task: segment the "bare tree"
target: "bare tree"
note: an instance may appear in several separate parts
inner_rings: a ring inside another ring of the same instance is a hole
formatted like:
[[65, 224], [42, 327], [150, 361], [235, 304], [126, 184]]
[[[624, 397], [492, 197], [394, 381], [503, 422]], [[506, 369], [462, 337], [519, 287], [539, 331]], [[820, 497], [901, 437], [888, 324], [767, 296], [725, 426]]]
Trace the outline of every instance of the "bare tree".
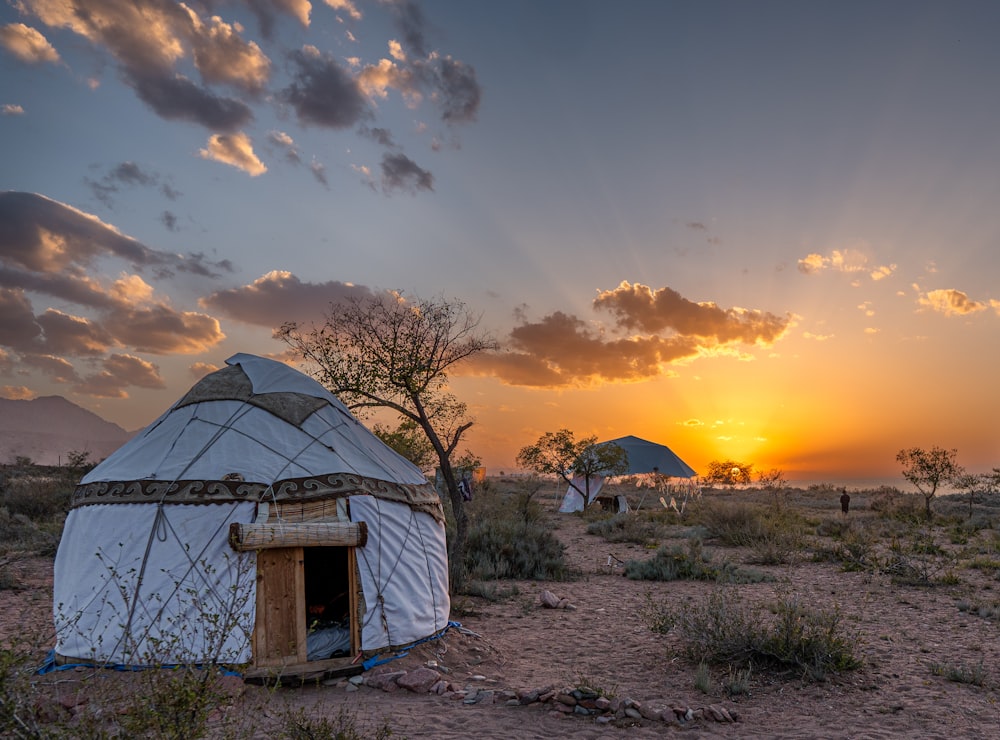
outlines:
[[315, 368], [312, 375], [353, 410], [361, 413], [376, 408], [389, 408], [421, 429], [433, 447], [450, 500], [456, 527], [450, 550], [453, 579], [461, 579], [468, 525], [468, 521], [451, 458], [465, 433], [474, 423], [465, 405], [448, 391], [448, 373], [458, 364], [479, 353], [499, 348], [497, 342], [479, 329], [480, 318], [470, 313], [463, 302], [443, 299], [407, 299], [402, 293], [383, 293], [365, 297], [351, 297], [331, 305], [321, 326], [286, 323], [274, 334]]
[[959, 479], [964, 473], [963, 468], [956, 463], [957, 449], [948, 450], [935, 446], [928, 450], [916, 447], [899, 450], [895, 458], [903, 467], [902, 474], [905, 479], [916, 487], [925, 498], [925, 518], [931, 519], [931, 501], [940, 486]]
[[[628, 469], [627, 452], [618, 445], [609, 443], [598, 445], [594, 436], [575, 441], [573, 432], [565, 428], [555, 432], [547, 432], [533, 444], [521, 448], [516, 459], [518, 464], [536, 473], [556, 475], [580, 493], [586, 505], [590, 503], [590, 479], [600, 475], [607, 476], [624, 474]], [[571, 475], [583, 477], [585, 490], [581, 490], [572, 480]]]

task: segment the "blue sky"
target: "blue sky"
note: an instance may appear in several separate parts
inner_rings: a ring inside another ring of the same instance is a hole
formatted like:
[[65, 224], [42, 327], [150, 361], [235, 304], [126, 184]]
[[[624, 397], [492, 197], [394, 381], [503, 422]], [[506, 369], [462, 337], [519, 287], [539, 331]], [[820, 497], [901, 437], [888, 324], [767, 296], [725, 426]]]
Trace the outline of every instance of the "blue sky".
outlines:
[[975, 470], [1000, 464], [994, 423], [1000, 410], [991, 369], [999, 358], [1000, 125], [996, 4], [987, 2], [414, 2], [151, 2], [7, 0], [0, 11], [0, 394], [13, 399], [58, 393], [132, 430], [149, 422], [203, 374], [237, 352], [280, 354], [270, 330], [285, 321], [317, 319], [344, 292], [392, 289], [462, 299], [505, 344], [506, 355], [480, 363], [453, 381], [478, 418], [468, 443], [493, 469], [510, 467], [518, 448], [559, 427], [605, 438], [634, 434], [670, 444], [694, 466], [727, 456], [808, 476], [892, 474], [896, 450], [913, 445], [958, 448], [960, 462]]

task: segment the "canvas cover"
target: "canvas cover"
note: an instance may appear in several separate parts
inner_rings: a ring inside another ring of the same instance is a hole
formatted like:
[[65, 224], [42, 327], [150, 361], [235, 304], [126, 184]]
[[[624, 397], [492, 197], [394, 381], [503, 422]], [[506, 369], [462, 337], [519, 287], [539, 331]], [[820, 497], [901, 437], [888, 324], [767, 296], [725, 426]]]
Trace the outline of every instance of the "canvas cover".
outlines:
[[[368, 542], [357, 550], [367, 614], [362, 631], [362, 650], [375, 650], [407, 644], [446, 628], [449, 609], [444, 521], [439, 498], [420, 470], [382, 443], [318, 382], [279, 362], [240, 353], [227, 360], [227, 367], [204, 378], [157, 420], [85, 476], [77, 488], [55, 561], [54, 609], [59, 656], [133, 665], [154, 654], [158, 662], [248, 661], [256, 597], [256, 554], [235, 552], [226, 541], [230, 522], [254, 522], [260, 504], [349, 498], [352, 521], [367, 521]], [[226, 636], [217, 635], [220, 611], [227, 615]]]

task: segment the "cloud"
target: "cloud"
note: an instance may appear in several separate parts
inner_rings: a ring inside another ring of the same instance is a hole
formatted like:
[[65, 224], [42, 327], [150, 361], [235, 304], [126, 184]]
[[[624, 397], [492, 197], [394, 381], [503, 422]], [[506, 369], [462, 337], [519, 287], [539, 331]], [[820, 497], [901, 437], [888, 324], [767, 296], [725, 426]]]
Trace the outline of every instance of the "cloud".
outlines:
[[243, 41], [236, 29], [213, 16], [204, 21], [188, 5], [144, 0], [123, 3], [116, 0], [90, 0], [84, 5], [36, 0], [21, 0], [20, 6], [49, 27], [68, 29], [109, 52], [118, 64], [123, 78], [135, 91], [138, 97], [164, 119], [193, 121], [216, 131], [235, 131], [252, 119], [252, 112], [246, 104], [234, 98], [219, 96], [176, 71], [177, 64], [189, 59], [207, 83], [225, 83], [245, 92], [258, 92], [266, 81], [269, 63], [254, 43]]
[[989, 307], [991, 303], [972, 300], [964, 292], [953, 289], [939, 289], [930, 291], [918, 297], [918, 305], [936, 312], [942, 313], [946, 316], [963, 316], [983, 311]]
[[0, 115], [9, 116], [16, 116], [23, 115], [25, 112], [24, 108], [20, 105], [16, 104], [5, 104], [0, 107]]
[[521, 307], [514, 313], [521, 323], [510, 331], [504, 352], [479, 356], [468, 364], [465, 371], [482, 375], [495, 375], [504, 383], [541, 387], [579, 387], [604, 382], [634, 382], [672, 374], [669, 365], [717, 356], [735, 356], [742, 361], [753, 357], [736, 349], [735, 344], [769, 345], [779, 340], [792, 324], [792, 317], [778, 317], [764, 312], [739, 309], [721, 309], [711, 303], [700, 304], [689, 301], [669, 288], [656, 290], [624, 282], [614, 290], [601, 292], [593, 304], [594, 309], [610, 311], [616, 317], [615, 326], [606, 328], [558, 310], [539, 321], [528, 321]]
[[327, 179], [325, 166], [320, 162], [314, 159], [310, 164], [310, 170], [316, 180], [325, 187], [330, 187]]
[[352, 0], [324, 0], [325, 4], [337, 11], [342, 11], [353, 20], [359, 20], [363, 17]]
[[189, 366], [188, 371], [191, 377], [197, 380], [207, 375], [220, 369], [217, 365], [211, 363], [201, 362], [196, 362]]
[[0, 192], [0, 283], [3, 286], [2, 270], [23, 270], [50, 278], [80, 280], [85, 268], [93, 267], [98, 259], [108, 257], [120, 258], [136, 270], [151, 269], [161, 276], [169, 277], [176, 271], [212, 276], [216, 275], [218, 269], [228, 269], [226, 262], [210, 263], [199, 255], [183, 256], [151, 249], [93, 215], [38, 194], [13, 191]]
[[166, 387], [157, 366], [133, 355], [120, 354], [107, 357], [103, 363], [103, 368], [100, 372], [86, 376], [74, 384], [74, 391], [97, 397], [114, 398], [129, 398], [125, 389], [128, 385], [153, 389], [162, 389]]
[[[151, 249], [88, 213], [31, 193], [0, 192], [0, 351], [7, 360], [2, 369], [8, 374], [25, 368], [48, 375], [56, 382], [73, 384], [77, 392], [124, 398], [123, 384], [162, 388], [150, 364], [129, 352], [155, 354], [196, 353], [214, 348], [225, 338], [218, 320], [204, 313], [174, 309], [139, 272], [148, 272], [151, 279], [170, 280], [181, 274], [214, 277], [217, 268], [230, 269], [229, 263], [207, 263], [202, 255], [181, 256]], [[100, 373], [82, 378], [69, 358], [87, 358], [87, 362], [101, 361], [105, 366]], [[126, 266], [115, 278], [107, 277], [115, 264]], [[56, 303], [36, 312], [33, 303], [49, 301]], [[109, 352], [122, 348], [130, 351], [107, 357]], [[111, 387], [115, 379], [120, 383], [117, 391]]]
[[35, 318], [35, 322], [41, 328], [45, 338], [45, 346], [51, 352], [63, 355], [101, 355], [115, 343], [113, 335], [101, 325], [84, 317], [74, 316], [49, 308]]
[[[247, 0], [251, 11], [258, 19], [263, 39], [252, 39], [241, 24], [221, 17], [227, 3], [180, 3], [157, 0], [89, 0], [85, 4], [61, 0], [17, 0], [17, 9], [47, 28], [84, 39], [97, 54], [112, 59], [121, 81], [157, 116], [168, 121], [194, 122], [210, 130], [212, 137], [198, 155], [229, 164], [258, 177], [268, 171], [244, 138], [257, 119], [258, 109], [267, 106], [266, 116], [287, 117], [289, 107], [300, 125], [342, 130], [361, 126], [358, 135], [374, 137], [383, 147], [399, 149], [386, 128], [366, 125], [378, 116], [378, 103], [395, 90], [412, 109], [426, 101], [438, 110], [442, 123], [451, 126], [475, 121], [483, 94], [473, 66], [431, 47], [422, 8], [409, 0], [387, 0], [377, 6], [391, 14], [400, 39], [386, 39], [387, 58], [345, 60], [308, 42], [328, 38], [325, 34], [308, 35], [313, 4], [306, 0]], [[22, 24], [10, 24], [2, 29], [4, 46], [23, 61], [56, 61], [60, 59], [41, 32]], [[383, 162], [386, 175], [382, 190], [432, 191], [432, 175], [407, 158]], [[276, 39], [275, 24], [279, 16], [293, 17], [304, 30], [299, 49], [286, 53], [289, 38]], [[361, 24], [363, 17], [355, 0], [325, 0], [341, 23]], [[92, 182], [95, 194], [107, 204], [113, 195], [115, 182]], [[272, 137], [290, 161], [308, 160], [292, 145], [290, 136], [286, 143]], [[265, 49], [287, 58], [287, 64], [276, 65]], [[448, 138], [431, 131], [433, 149]], [[312, 174], [325, 184], [325, 177], [313, 168]], [[95, 88], [101, 82], [90, 75]]]
[[272, 271], [259, 278], [251, 284], [232, 289], [218, 291], [201, 299], [200, 304], [205, 309], [214, 311], [241, 322], [274, 329], [286, 322], [298, 322], [322, 321], [331, 303], [350, 297], [366, 298], [374, 294], [370, 288], [334, 281], [319, 283], [304, 283], [295, 275], [286, 271]]
[[0, 45], [22, 62], [31, 64], [50, 63], [56, 63], [60, 61], [60, 57], [57, 51], [39, 31], [21, 23], [11, 23], [0, 27]]
[[420, 190], [433, 191], [433, 174], [420, 167], [405, 155], [400, 153], [384, 154], [381, 162], [382, 180], [382, 188], [384, 192], [389, 193], [402, 190], [414, 193]]
[[21, 362], [26, 366], [31, 367], [49, 377], [56, 383], [72, 383], [79, 382], [80, 378], [72, 364], [63, 358], [42, 354], [26, 354], [21, 357]]
[[110, 208], [114, 206], [113, 195], [119, 193], [123, 187], [158, 187], [164, 196], [171, 200], [176, 200], [180, 194], [175, 190], [156, 173], [148, 171], [138, 164], [131, 161], [126, 161], [115, 166], [98, 179], [84, 178], [84, 182], [88, 185], [97, 199]]
[[509, 352], [477, 357], [470, 366], [474, 372], [496, 374], [503, 382], [515, 385], [550, 387], [586, 385], [596, 381], [636, 381], [652, 378], [661, 374], [666, 363], [697, 356], [697, 344], [688, 337], [640, 337], [608, 338], [577, 317], [558, 311], [534, 323], [525, 322], [511, 331], [508, 342]]
[[862, 251], [855, 249], [835, 250], [827, 256], [816, 253], [810, 253], [806, 257], [799, 259], [797, 265], [800, 272], [804, 274], [815, 274], [827, 270], [851, 274], [867, 274], [872, 280], [877, 281], [884, 279], [892, 275], [897, 268], [896, 264], [871, 266], [869, 257]]
[[282, 131], [271, 131], [268, 135], [268, 141], [283, 151], [286, 159], [294, 164], [301, 164], [301, 158], [297, 148], [293, 139], [290, 135]]
[[340, 129], [349, 128], [372, 116], [366, 98], [357, 80], [329, 54], [322, 53], [315, 46], [307, 46], [290, 54], [290, 60], [293, 66], [293, 82], [282, 91], [281, 98], [293, 107], [301, 123]]
[[0, 387], [0, 397], [10, 400], [31, 400], [38, 396], [36, 392], [24, 386], [19, 386], [5, 385]]
[[251, 109], [242, 101], [218, 96], [199, 86], [183, 75], [136, 75], [133, 79], [133, 86], [139, 98], [149, 105], [163, 119], [194, 122], [215, 131], [234, 132], [247, 124], [254, 118]]
[[670, 287], [654, 290], [640, 284], [632, 285], [624, 281], [616, 289], [601, 292], [594, 301], [594, 308], [607, 310], [614, 315], [619, 326], [627, 329], [655, 333], [672, 330], [681, 335], [723, 343], [734, 342], [772, 344], [781, 337], [790, 325], [790, 316], [781, 317], [767, 312], [738, 308], [722, 309], [714, 303], [696, 303], [684, 298]]
[[252, 143], [248, 135], [242, 132], [233, 134], [215, 134], [210, 137], [206, 148], [199, 150], [199, 155], [204, 159], [218, 162], [232, 166], [247, 173], [253, 178], [267, 172], [267, 168], [258, 158], [254, 152]]

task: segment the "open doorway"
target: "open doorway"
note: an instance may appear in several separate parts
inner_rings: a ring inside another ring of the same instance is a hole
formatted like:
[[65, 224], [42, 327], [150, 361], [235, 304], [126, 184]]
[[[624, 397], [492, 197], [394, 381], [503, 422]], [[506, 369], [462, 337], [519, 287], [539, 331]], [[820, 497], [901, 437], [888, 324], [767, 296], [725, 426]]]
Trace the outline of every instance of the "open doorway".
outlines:
[[307, 659], [311, 661], [350, 656], [352, 651], [351, 638], [352, 632], [350, 560], [348, 547], [305, 547], [303, 551], [304, 581], [307, 628]]

